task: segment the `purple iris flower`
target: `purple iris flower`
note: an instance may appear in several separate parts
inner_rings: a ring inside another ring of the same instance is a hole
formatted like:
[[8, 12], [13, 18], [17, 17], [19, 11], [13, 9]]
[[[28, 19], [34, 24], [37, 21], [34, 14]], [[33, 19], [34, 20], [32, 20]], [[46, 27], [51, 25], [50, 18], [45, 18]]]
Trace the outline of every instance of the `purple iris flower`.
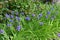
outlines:
[[46, 15], [46, 18], [48, 18], [48, 15]]
[[13, 22], [13, 20], [9, 20], [9, 22]]
[[20, 31], [21, 27], [20, 25], [15, 28], [17, 29], [15, 30]]
[[42, 13], [38, 15], [40, 16], [38, 17], [42, 17]]
[[21, 12], [21, 15], [24, 15], [24, 12]]
[[40, 22], [40, 26], [41, 26], [45, 23], [42, 22]]
[[60, 33], [58, 33], [58, 37], [60, 37]]
[[16, 20], [20, 21], [20, 17], [17, 17], [16, 15]]
[[12, 15], [9, 17], [14, 18], [14, 16]]
[[42, 17], [42, 13], [37, 16], [38, 20]]
[[11, 24], [7, 24], [8, 27], [11, 27]]
[[10, 18], [10, 15], [6, 14], [5, 13], [6, 18]]
[[0, 34], [4, 34], [4, 30], [0, 29]]
[[31, 18], [27, 16], [25, 19], [25, 20], [29, 21], [30, 19]]
[[32, 14], [33, 18], [35, 15], [36, 14]]
[[48, 16], [50, 13], [50, 11], [48, 11], [47, 14]]

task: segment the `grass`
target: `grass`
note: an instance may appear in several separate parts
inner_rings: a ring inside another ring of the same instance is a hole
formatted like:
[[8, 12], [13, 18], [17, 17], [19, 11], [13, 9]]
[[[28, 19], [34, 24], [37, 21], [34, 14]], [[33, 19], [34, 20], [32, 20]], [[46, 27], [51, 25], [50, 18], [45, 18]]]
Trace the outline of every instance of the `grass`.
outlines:
[[[1, 13], [0, 20], [3, 20], [1, 21], [2, 23], [0, 23], [0, 29], [3, 29], [4, 30], [4, 34], [2, 34], [0, 33], [0, 40], [53, 40], [53, 39], [60, 40], [58, 36], [58, 33], [60, 32], [60, 5], [54, 4], [53, 6], [52, 4], [43, 4], [43, 3], [36, 1], [36, 2], [29, 1], [27, 0], [23, 2], [23, 1], [20, 1], [18, 0], [16, 3], [17, 4], [17, 6], [20, 6], [20, 9], [16, 8], [11, 9], [14, 10], [15, 13], [14, 13], [14, 15], [12, 13], [10, 14], [8, 13], [10, 15], [13, 15], [14, 17], [13, 18], [7, 18], [5, 17], [5, 15], [7, 12], [3, 10], [6, 10], [6, 9], [9, 10], [9, 9], [5, 8], [2, 9], [2, 14]], [[16, 28], [19, 25], [21, 26], [20, 29], [19, 29], [20, 31], [16, 30]], [[30, 20], [25, 20], [26, 16], [29, 16], [30, 17]], [[18, 16], [20, 18], [20, 21], [16, 20], [16, 16]], [[12, 24], [11, 27], [8, 27], [7, 24]], [[51, 13], [47, 15], [48, 10]], [[42, 16], [41, 17], [39, 17], [39, 14], [42, 14]], [[20, 14], [16, 15], [17, 14], [16, 12], [18, 12]], [[22, 13], [25, 13], [25, 15], [22, 15]], [[32, 16], [32, 14], [35, 14], [35, 16]], [[8, 20], [14, 20], [12, 22]], [[48, 16], [48, 18], [46, 18], [46, 15]], [[37, 18], [39, 17], [40, 19]], [[23, 12], [21, 12], [22, 10]], [[4, 16], [2, 14], [4, 14]], [[14, 3], [13, 6], [14, 6]], [[25, 15], [27, 15], [25, 16]], [[4, 19], [4, 18], [6, 18]], [[3, 11], [4, 11], [4, 12]], [[52, 19], [51, 19], [52, 18]], [[42, 23], [41, 22], [42, 22]], [[41, 24], [40, 24], [41, 23]]]

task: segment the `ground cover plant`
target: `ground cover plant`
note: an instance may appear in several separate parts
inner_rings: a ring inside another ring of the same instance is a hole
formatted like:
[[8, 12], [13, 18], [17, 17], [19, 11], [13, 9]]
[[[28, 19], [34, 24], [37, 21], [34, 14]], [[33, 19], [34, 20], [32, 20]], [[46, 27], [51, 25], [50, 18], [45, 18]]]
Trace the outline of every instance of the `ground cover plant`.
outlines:
[[55, 3], [50, 4], [46, 3], [44, 4], [39, 1], [36, 1], [32, 0], [34, 1], [30, 0], [21, 1], [23, 0], [17, 0], [16, 4], [15, 2], [13, 3], [12, 1], [12, 5], [10, 4], [11, 5], [7, 4], [2, 8], [0, 8], [1, 12], [0, 10], [0, 40], [60, 40], [59, 37], [60, 39], [60, 5], [54, 4]]

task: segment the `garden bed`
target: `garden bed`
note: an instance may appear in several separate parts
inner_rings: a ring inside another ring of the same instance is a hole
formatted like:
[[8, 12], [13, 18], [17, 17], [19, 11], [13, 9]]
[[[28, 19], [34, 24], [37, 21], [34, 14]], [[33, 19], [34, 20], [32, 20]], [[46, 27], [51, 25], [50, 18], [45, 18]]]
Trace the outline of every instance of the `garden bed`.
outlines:
[[25, 0], [26, 1], [18, 0], [16, 2], [12, 2], [12, 4], [10, 3], [9, 2], [4, 5], [4, 2], [2, 7], [2, 5], [0, 5], [0, 40], [60, 40], [60, 5], [55, 4], [45, 3], [45, 4], [38, 1], [34, 1], [30, 0], [31, 1]]

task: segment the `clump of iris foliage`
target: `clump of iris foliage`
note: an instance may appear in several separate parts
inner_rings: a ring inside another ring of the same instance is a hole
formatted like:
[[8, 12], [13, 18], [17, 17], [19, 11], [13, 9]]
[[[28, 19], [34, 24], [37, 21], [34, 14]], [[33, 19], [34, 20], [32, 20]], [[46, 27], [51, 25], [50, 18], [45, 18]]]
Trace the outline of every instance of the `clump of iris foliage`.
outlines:
[[[0, 40], [53, 40], [54, 39], [59, 40], [60, 35], [59, 31], [60, 33], [60, 6], [56, 4], [46, 4], [48, 3], [44, 4], [38, 1], [34, 1], [34, 0], [33, 1], [31, 0], [27, 1], [29, 0], [21, 1], [23, 0], [16, 0], [18, 1], [14, 4], [13, 2], [12, 5], [12, 6], [16, 6], [14, 9], [14, 7], [10, 10], [8, 8], [9, 5], [7, 3], [6, 6], [1, 9], [0, 10], [1, 10], [0, 13]], [[7, 11], [9, 10], [9, 12]]]

